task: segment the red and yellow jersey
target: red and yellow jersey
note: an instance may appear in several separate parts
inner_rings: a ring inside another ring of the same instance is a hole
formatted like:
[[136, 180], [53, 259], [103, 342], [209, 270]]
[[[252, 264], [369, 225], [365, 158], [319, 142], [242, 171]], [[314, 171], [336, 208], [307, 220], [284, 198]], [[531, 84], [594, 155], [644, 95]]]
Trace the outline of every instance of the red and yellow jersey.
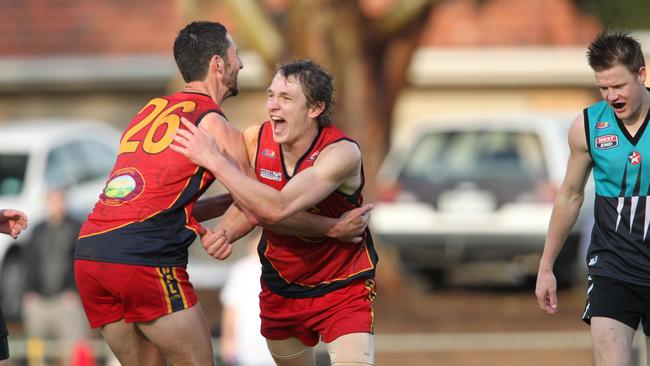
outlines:
[[[262, 279], [271, 291], [280, 295], [292, 298], [302, 298], [319, 296], [345, 286], [356, 279], [374, 277], [375, 268], [378, 258], [368, 229], [361, 243], [346, 243], [330, 238], [306, 238], [278, 234], [264, 228], [258, 249], [263, 268]], [[282, 189], [292, 177], [286, 171], [280, 145], [274, 141], [271, 123], [267, 121], [260, 126], [255, 163], [255, 171], [259, 181], [278, 190]], [[338, 191], [332, 193], [309, 211], [322, 216], [338, 218], [345, 212], [362, 205], [363, 172], [362, 183], [354, 194], [348, 195]], [[334, 126], [320, 128], [317, 136], [308, 150], [298, 161], [294, 170], [294, 175], [312, 166], [323, 149], [329, 145], [344, 140], [355, 142]]]
[[75, 257], [81, 259], [154, 266], [178, 266], [187, 264], [187, 247], [193, 242], [200, 227], [192, 215], [192, 209], [196, 200], [215, 179], [210, 172], [194, 164], [184, 156], [168, 148], [175, 130], [182, 127], [179, 116], [184, 116], [197, 126], [204, 116], [212, 112], [223, 115], [218, 105], [206, 94], [182, 92], [151, 100], [133, 119], [122, 135], [117, 160], [98, 202], [82, 227], [76, 249]]

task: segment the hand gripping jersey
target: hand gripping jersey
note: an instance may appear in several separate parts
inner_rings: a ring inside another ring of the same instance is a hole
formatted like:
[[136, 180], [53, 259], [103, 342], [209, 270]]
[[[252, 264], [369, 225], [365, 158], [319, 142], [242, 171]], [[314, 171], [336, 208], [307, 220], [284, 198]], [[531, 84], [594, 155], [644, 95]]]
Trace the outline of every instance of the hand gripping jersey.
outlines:
[[[264, 229], [258, 248], [258, 252], [263, 266], [262, 278], [268, 288], [274, 293], [291, 298], [302, 298], [319, 296], [344, 286], [356, 279], [374, 277], [375, 267], [378, 260], [369, 230], [366, 230], [362, 243], [346, 243], [330, 238], [305, 238], [283, 235]], [[291, 178], [286, 171], [280, 145], [273, 140], [271, 123], [267, 121], [260, 126], [255, 164], [255, 170], [259, 181], [280, 191]], [[338, 191], [334, 192], [310, 210], [314, 214], [338, 218], [345, 212], [362, 204], [363, 174], [362, 184], [354, 194], [346, 195]], [[320, 128], [317, 136], [308, 150], [298, 161], [294, 171], [294, 175], [312, 166], [323, 149], [330, 144], [343, 140], [353, 141], [334, 126]]]
[[196, 200], [215, 179], [210, 172], [196, 165], [180, 154], [168, 148], [172, 141], [173, 132], [181, 126], [179, 116], [184, 116], [197, 125], [206, 114], [215, 112], [223, 115], [220, 109], [207, 94], [181, 92], [166, 97], [153, 99], [137, 114], [126, 129], [121, 139], [117, 160], [99, 200], [81, 229], [74, 258], [120, 263], [153, 266], [181, 266], [187, 264], [187, 248], [194, 240], [200, 226], [192, 216], [192, 209]]
[[588, 146], [593, 162], [593, 174], [595, 182], [595, 219], [587, 261], [589, 274], [612, 277], [622, 281], [647, 286], [650, 282], [650, 199], [650, 135], [646, 132], [648, 123], [648, 114], [637, 133], [632, 137], [607, 103], [601, 102], [584, 109], [585, 128]]

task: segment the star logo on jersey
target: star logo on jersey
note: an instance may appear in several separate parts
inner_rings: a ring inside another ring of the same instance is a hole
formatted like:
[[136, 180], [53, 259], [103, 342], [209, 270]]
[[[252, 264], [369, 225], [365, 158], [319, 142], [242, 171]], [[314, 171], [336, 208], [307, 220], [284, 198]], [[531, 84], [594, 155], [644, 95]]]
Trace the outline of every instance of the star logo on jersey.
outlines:
[[637, 165], [641, 163], [641, 156], [638, 151], [633, 151], [628, 157], [629, 160], [632, 165]]

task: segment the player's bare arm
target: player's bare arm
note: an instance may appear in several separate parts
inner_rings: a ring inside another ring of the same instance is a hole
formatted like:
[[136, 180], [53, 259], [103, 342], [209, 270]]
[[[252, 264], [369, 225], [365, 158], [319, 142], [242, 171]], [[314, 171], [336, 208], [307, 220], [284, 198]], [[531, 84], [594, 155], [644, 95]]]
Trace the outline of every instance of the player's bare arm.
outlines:
[[203, 166], [210, 170], [217, 178], [231, 193], [238, 204], [264, 222], [276, 223], [298, 212], [312, 207], [348, 181], [360, 180], [360, 152], [357, 145], [347, 141], [343, 141], [330, 145], [321, 153], [312, 167], [296, 174], [286, 186], [280, 191], [276, 190], [242, 174], [233, 163], [220, 154], [220, 150], [214, 140], [186, 120], [181, 120], [188, 130], [178, 130], [174, 138], [177, 143], [170, 148], [185, 155], [195, 163]]
[[[263, 222], [263, 226], [276, 232], [287, 235], [296, 235], [308, 237], [319, 237], [326, 236], [338, 239], [345, 242], [356, 243], [360, 242], [367, 227], [370, 217], [370, 211], [374, 206], [369, 204], [348, 211], [339, 218], [330, 218], [302, 211], [274, 224]], [[213, 230], [208, 229], [201, 239], [202, 245], [209, 254], [215, 258], [222, 260], [227, 258], [232, 253], [232, 244], [252, 230], [254, 226], [246, 217], [237, 206], [233, 205], [228, 209], [219, 225]], [[246, 129], [243, 134], [249, 160], [254, 166], [257, 141], [260, 125], [255, 125]], [[354, 191], [357, 187], [351, 187]]]
[[585, 185], [591, 170], [592, 161], [588, 149], [583, 117], [581, 113], [573, 122], [569, 131], [569, 140], [570, 154], [564, 179], [560, 187], [554, 203], [544, 248], [538, 271], [537, 282], [535, 291], [539, 307], [550, 315], [557, 314], [558, 304], [556, 291], [557, 286], [555, 277], [552, 270], [554, 262], [578, 216], [584, 197]]
[[[299, 212], [275, 224], [264, 224], [263, 226], [277, 233], [288, 235], [296, 235], [306, 237], [321, 237], [326, 236], [348, 242], [353, 243], [357, 243], [362, 240], [362, 236], [368, 224], [370, 216], [370, 211], [374, 207], [371, 203], [364, 206], [348, 211], [339, 218], [331, 218], [306, 212]], [[261, 124], [251, 126], [244, 130], [243, 134], [251, 166], [255, 165], [258, 137]], [[357, 189], [359, 182], [355, 181], [351, 184], [357, 184], [348, 189], [345, 193], [350, 193]], [[338, 189], [344, 189], [343, 186]]]

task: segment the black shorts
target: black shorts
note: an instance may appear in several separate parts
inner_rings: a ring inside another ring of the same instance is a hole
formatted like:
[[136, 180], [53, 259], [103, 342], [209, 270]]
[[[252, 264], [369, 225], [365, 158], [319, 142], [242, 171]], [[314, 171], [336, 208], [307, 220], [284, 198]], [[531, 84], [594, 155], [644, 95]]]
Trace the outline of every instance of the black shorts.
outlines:
[[650, 336], [650, 287], [627, 283], [613, 278], [600, 276], [588, 276], [587, 289], [587, 299], [585, 309], [581, 319], [589, 324], [592, 317], [604, 317], [614, 319], [623, 323], [635, 330], [639, 327], [639, 323], [643, 323], [643, 330], [646, 336]]
[[8, 359], [9, 357], [8, 339], [7, 336], [0, 336], [0, 361]]
[[4, 360], [9, 358], [8, 340], [7, 335], [8, 334], [5, 321], [2, 312], [1, 308], [0, 310], [0, 360]]

